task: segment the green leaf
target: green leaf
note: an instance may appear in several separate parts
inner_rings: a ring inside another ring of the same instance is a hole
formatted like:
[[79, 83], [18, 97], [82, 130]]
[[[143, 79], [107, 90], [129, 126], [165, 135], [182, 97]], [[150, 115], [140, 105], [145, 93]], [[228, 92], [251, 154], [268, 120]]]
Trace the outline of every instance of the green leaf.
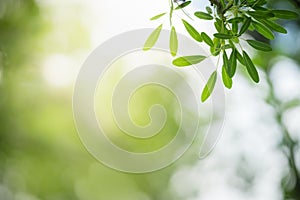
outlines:
[[178, 49], [178, 43], [177, 34], [174, 26], [173, 25], [171, 30], [170, 37], [170, 51], [172, 56], [176, 56]]
[[236, 22], [232, 23], [232, 32], [235, 34], [239, 33], [238, 32], [238, 24], [239, 23]]
[[213, 12], [211, 8], [207, 6], [206, 9], [206, 11], [210, 14], [214, 13]]
[[221, 43], [220, 39], [216, 38], [214, 38], [213, 41], [214, 44], [211, 48], [210, 46], [210, 51], [213, 56], [215, 56], [219, 55], [220, 51], [221, 51], [220, 46], [221, 48]]
[[226, 51], [224, 51], [223, 54], [223, 64], [227, 72], [228, 72], [229, 65], [229, 61]]
[[150, 50], [155, 44], [157, 41], [161, 32], [163, 24], [162, 24], [156, 28], [150, 35], [146, 41], [143, 48], [144, 51]]
[[277, 23], [271, 20], [267, 19], [260, 19], [259, 21], [270, 29], [271, 29], [277, 32], [285, 34], [287, 33], [287, 30], [283, 27]]
[[234, 36], [227, 34], [219, 33], [215, 33], [214, 35], [216, 38], [223, 39], [230, 39]]
[[254, 2], [254, 5], [258, 6], [262, 6], [266, 4], [268, 2], [265, 0], [258, 0]]
[[190, 36], [196, 40], [196, 41], [200, 42], [204, 41], [203, 40], [199, 32], [191, 25], [186, 21], [182, 19], [182, 21], [187, 31], [190, 35]]
[[166, 14], [166, 12], [164, 13], [162, 13], [155, 16], [149, 19], [151, 20], [155, 20], [160, 18]]
[[234, 46], [231, 44], [224, 44], [226, 45], [222, 46], [222, 50], [230, 49]]
[[194, 15], [199, 18], [202, 19], [207, 20], [211, 20], [214, 18], [209, 14], [204, 12], [198, 11], [199, 12], [195, 12]]
[[247, 17], [240, 30], [239, 35], [241, 35], [247, 31], [250, 25], [252, 20], [251, 19], [250, 17]]
[[237, 17], [233, 18], [227, 21], [230, 23], [240, 23], [244, 21], [244, 18], [240, 17]]
[[300, 16], [296, 13], [288, 10], [272, 10], [272, 12], [275, 16], [276, 18], [285, 19], [294, 19], [299, 17]]
[[206, 56], [200, 55], [193, 55], [189, 56], [186, 56], [180, 57], [172, 61], [173, 65], [180, 67], [194, 65], [192, 64], [197, 64], [206, 59]]
[[258, 32], [263, 36], [268, 39], [273, 40], [275, 38], [274, 35], [270, 29], [269, 29], [265, 26], [260, 23], [256, 22], [253, 21], [252, 23], [256, 30]]
[[272, 49], [269, 44], [266, 44], [266, 43], [254, 40], [246, 40], [249, 45], [258, 50], [265, 51], [272, 51]]
[[214, 71], [210, 76], [210, 77], [205, 86], [202, 92], [201, 99], [202, 102], [206, 101], [208, 99], [212, 92], [215, 86], [215, 85], [217, 78], [217, 71]]
[[222, 68], [222, 79], [224, 84], [226, 88], [231, 89], [232, 87], [232, 80], [228, 75], [224, 66]]
[[216, 22], [215, 20], [214, 25], [216, 29], [218, 32], [222, 32], [223, 23], [222, 22], [220, 19], [216, 18]]
[[241, 64], [245, 66], [245, 62], [243, 56], [237, 51], [236, 50], [236, 55], [237, 59]]
[[204, 32], [202, 32], [201, 35], [202, 38], [205, 43], [212, 47], [214, 46], [214, 44], [210, 37]]
[[258, 83], [259, 81], [259, 76], [257, 71], [251, 59], [248, 54], [244, 51], [243, 52], [243, 56], [245, 63], [248, 73], [254, 82]]
[[176, 10], [184, 8], [190, 4], [191, 2], [192, 1], [187, 1], [177, 6], [175, 9]]
[[271, 18], [275, 16], [271, 11], [265, 11], [257, 10], [255, 11], [248, 11], [247, 13], [253, 17], [260, 18]]
[[234, 75], [235, 75], [237, 63], [236, 50], [237, 49], [233, 49], [229, 59], [229, 65], [227, 73], [231, 79]]

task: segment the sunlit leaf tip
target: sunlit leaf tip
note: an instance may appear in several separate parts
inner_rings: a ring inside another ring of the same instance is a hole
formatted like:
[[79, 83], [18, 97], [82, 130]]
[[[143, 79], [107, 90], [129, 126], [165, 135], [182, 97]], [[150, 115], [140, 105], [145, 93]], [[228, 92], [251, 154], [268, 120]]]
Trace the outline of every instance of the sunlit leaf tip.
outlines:
[[166, 14], [166, 12], [164, 13], [162, 13], [152, 17], [152, 18], [149, 19], [151, 20], [156, 20], [160, 18]]

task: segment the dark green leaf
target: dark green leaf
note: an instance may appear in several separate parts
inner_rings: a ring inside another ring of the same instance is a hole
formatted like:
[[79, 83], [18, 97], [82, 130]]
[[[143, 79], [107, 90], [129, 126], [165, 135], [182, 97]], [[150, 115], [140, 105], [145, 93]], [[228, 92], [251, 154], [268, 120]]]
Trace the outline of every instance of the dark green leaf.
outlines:
[[159, 14], [149, 19], [151, 20], [155, 20], [160, 18], [166, 14], [167, 13], [163, 13]]
[[236, 50], [236, 55], [237, 59], [241, 64], [245, 66], [245, 62], [243, 56], [237, 51]]
[[256, 6], [252, 8], [255, 10], [264, 11], [270, 11], [266, 8], [261, 6]]
[[202, 61], [206, 59], [206, 57], [202, 55], [194, 55], [190, 56], [186, 56], [180, 57], [174, 60], [173, 61], [173, 65], [178, 66], [178, 67], [187, 66], [199, 63]]
[[182, 21], [187, 31], [191, 36], [191, 37], [195, 39], [196, 41], [201, 42], [203, 41], [201, 36], [199, 32], [191, 25], [186, 21], [182, 19]]
[[258, 83], [259, 81], [259, 76], [255, 66], [254, 65], [251, 59], [248, 54], [244, 51], [243, 52], [243, 56], [245, 63], [248, 73], [254, 82]]
[[214, 18], [209, 14], [204, 12], [198, 11], [199, 12], [195, 12], [194, 15], [199, 18], [202, 19], [207, 20], [211, 20]]
[[178, 43], [177, 34], [174, 26], [172, 26], [170, 37], [170, 51], [172, 56], [176, 56], [178, 48]]
[[228, 73], [229, 64], [229, 61], [226, 51], [224, 51], [223, 54], [223, 65], [225, 68]]
[[258, 50], [265, 51], [272, 51], [272, 49], [269, 44], [266, 44], [266, 43], [254, 40], [247, 40], [247, 43], [253, 47], [254, 48]]
[[240, 30], [239, 35], [241, 35], [247, 31], [250, 25], [252, 20], [251, 19], [250, 17], [247, 17], [242, 26]]
[[256, 22], [253, 21], [252, 23], [256, 30], [258, 32], [266, 38], [272, 40], [275, 38], [274, 35], [270, 29], [260, 23]]
[[287, 10], [272, 10], [272, 12], [275, 16], [276, 17], [282, 19], [293, 19], [298, 18], [299, 15], [297, 13]]
[[230, 39], [234, 36], [227, 34], [219, 33], [215, 33], [214, 35], [216, 38], [223, 39]]
[[240, 17], [237, 17], [233, 18], [227, 21], [230, 23], [240, 23], [244, 21], [244, 18]]
[[260, 18], [271, 18], [275, 16], [271, 11], [265, 11], [257, 10], [255, 11], [248, 11], [247, 13], [253, 17]]
[[215, 85], [217, 78], [217, 71], [214, 71], [210, 76], [210, 77], [205, 86], [202, 92], [201, 99], [202, 102], [206, 101], [208, 99], [212, 92], [215, 86]]
[[232, 80], [228, 75], [224, 66], [222, 68], [222, 79], [224, 84], [226, 88], [231, 89], [232, 87]]
[[162, 24], [156, 28], [150, 35], [146, 41], [144, 45], [143, 50], [147, 51], [148, 50], [149, 50], [154, 46], [158, 39], [162, 28], [163, 24]]
[[202, 32], [201, 35], [202, 38], [205, 43], [212, 47], [214, 44], [210, 37], [204, 32]]
[[263, 24], [266, 25], [268, 28], [273, 30], [277, 32], [286, 34], [287, 32], [287, 30], [283, 27], [277, 23], [271, 20], [267, 19], [260, 19], [262, 20], [258, 20]]
[[187, 1], [179, 5], [174, 9], [176, 10], [181, 9], [187, 6], [191, 3], [191, 1]]
[[214, 13], [213, 12], [211, 8], [207, 6], [206, 9], [206, 11], [210, 14]]
[[233, 77], [236, 71], [237, 61], [236, 53], [236, 49], [233, 49], [229, 59], [229, 65], [227, 73], [231, 79]]
[[235, 34], [239, 33], [238, 32], [238, 24], [239, 23], [236, 22], [232, 23], [232, 32]]

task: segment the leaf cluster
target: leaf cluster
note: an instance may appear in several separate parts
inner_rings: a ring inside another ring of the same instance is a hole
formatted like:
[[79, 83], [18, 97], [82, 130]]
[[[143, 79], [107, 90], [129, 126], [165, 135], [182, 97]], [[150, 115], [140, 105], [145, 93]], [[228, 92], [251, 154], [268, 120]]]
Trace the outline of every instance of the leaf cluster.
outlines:
[[[263, 51], [272, 51], [270, 44], [260, 41], [249, 39], [244, 39], [243, 36], [247, 31], [255, 31], [267, 40], [275, 40], [274, 31], [285, 35], [288, 31], [276, 21], [279, 19], [290, 20], [298, 17], [297, 13], [287, 10], [270, 9], [266, 6], [267, 0], [209, 0], [210, 6], [206, 7], [205, 11], [196, 11], [193, 16], [197, 19], [212, 21], [216, 32], [211, 36], [204, 32], [200, 31], [185, 19], [181, 19], [182, 23], [190, 37], [197, 42], [206, 44], [210, 49], [210, 55], [189, 55], [176, 58], [173, 61], [173, 65], [180, 67], [184, 67], [198, 64], [210, 56], [216, 56], [221, 57], [223, 62], [221, 64], [222, 70], [222, 79], [225, 87], [232, 88], [232, 80], [235, 75], [238, 63], [245, 67], [251, 79], [257, 84], [260, 80], [258, 71], [251, 58], [239, 41], [244, 40], [248, 45], [256, 50]], [[172, 22], [173, 12], [181, 10], [188, 18], [192, 18], [186, 13], [185, 8], [191, 4], [191, 1], [174, 2], [171, 0], [170, 5], [169, 19], [171, 28], [170, 39], [170, 52], [172, 56], [176, 56], [178, 49], [178, 42], [176, 30]], [[217, 71], [219, 66], [218, 65], [211, 75], [203, 89], [201, 99], [203, 101], [207, 100], [213, 91], [217, 78]], [[149, 50], [154, 46], [159, 37], [163, 24], [160, 24], [150, 35], [144, 45], [144, 50]], [[152, 17], [151, 20], [157, 20], [167, 15], [167, 12]]]

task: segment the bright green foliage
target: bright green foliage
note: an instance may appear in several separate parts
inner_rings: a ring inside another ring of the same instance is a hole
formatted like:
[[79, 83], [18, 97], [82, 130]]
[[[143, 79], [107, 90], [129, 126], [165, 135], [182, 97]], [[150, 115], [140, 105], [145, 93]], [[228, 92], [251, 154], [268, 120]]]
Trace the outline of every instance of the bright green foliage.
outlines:
[[166, 14], [168, 14], [166, 12], [164, 13], [162, 13], [155, 16], [149, 19], [152, 20], [156, 20], [160, 18]]
[[214, 71], [211, 75], [204, 88], [202, 92], [201, 99], [202, 102], [206, 101], [208, 99], [212, 92], [215, 86], [215, 85], [217, 78], [217, 71]]
[[[279, 33], [286, 34], [287, 30], [275, 21], [279, 19], [294, 19], [299, 17], [297, 13], [287, 10], [276, 10], [266, 7], [267, 0], [210, 0], [206, 1], [211, 5], [205, 8], [205, 11], [197, 10], [194, 14], [198, 19], [207, 20], [211, 20], [214, 25], [216, 32], [211, 36], [204, 32], [199, 33], [196, 28], [191, 25], [187, 20], [181, 19], [184, 26], [191, 38], [198, 42], [203, 42], [210, 47], [211, 56], [218, 56], [223, 58], [222, 71], [222, 77], [224, 86], [230, 89], [232, 86], [232, 79], [236, 73], [238, 63], [245, 66], [252, 80], [257, 83], [259, 82], [259, 74], [251, 58], [245, 50], [240, 41], [244, 40], [252, 47], [257, 50], [267, 52], [272, 50], [271, 46], [267, 43], [251, 39], [245, 40], [242, 36], [249, 31], [254, 31], [258, 33], [267, 40], [272, 40], [276, 38], [273, 31]], [[171, 27], [170, 51], [173, 57], [177, 51], [176, 47], [177, 41], [175, 38], [175, 30], [172, 24], [173, 11], [180, 10], [190, 18], [190, 15], [185, 12], [184, 8], [191, 4], [191, 1], [187, 1], [180, 4], [176, 1], [178, 5], [174, 10], [174, 2], [171, 1], [170, 15], [169, 15]], [[209, 56], [195, 55], [179, 57], [173, 61], [173, 65], [180, 67], [187, 66], [199, 63]], [[217, 69], [208, 82], [202, 93], [202, 101], [205, 101], [211, 94], [215, 82]], [[158, 29], [151, 34], [149, 38], [151, 38], [149, 48], [153, 46], [158, 36]], [[161, 14], [152, 18], [159, 18], [165, 14]], [[229, 58], [226, 52], [231, 51]]]
[[202, 19], [207, 20], [211, 20], [214, 18], [209, 14], [204, 12], [198, 11], [197, 13], [196, 11], [194, 15], [199, 18]]
[[191, 25], [186, 21], [183, 19], [182, 20], [182, 21], [187, 31], [193, 39], [194, 39], [199, 42], [202, 42], [203, 40], [199, 32]]
[[233, 88], [232, 87], [232, 80], [228, 75], [226, 70], [224, 66], [222, 68], [222, 79], [225, 87], [229, 89]]

